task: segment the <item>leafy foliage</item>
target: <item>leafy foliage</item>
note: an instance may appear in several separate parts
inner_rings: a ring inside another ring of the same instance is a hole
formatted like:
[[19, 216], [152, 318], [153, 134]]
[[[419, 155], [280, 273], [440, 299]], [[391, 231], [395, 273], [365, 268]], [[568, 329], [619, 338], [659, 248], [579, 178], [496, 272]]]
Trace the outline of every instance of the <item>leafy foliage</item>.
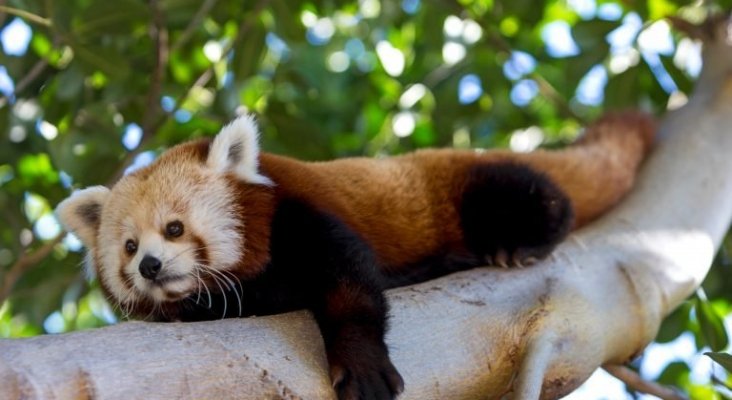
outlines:
[[[118, 320], [94, 282], [88, 283], [78, 267], [84, 262], [77, 242], [60, 232], [51, 209], [74, 188], [114, 182], [131, 164], [141, 164], [172, 144], [213, 134], [237, 113], [247, 109], [259, 114], [265, 150], [315, 160], [342, 156], [394, 154], [425, 146], [500, 147], [528, 150], [540, 144], [554, 147], [574, 137], [582, 124], [609, 109], [639, 107], [658, 113], [684, 101], [698, 72], [698, 44], [670, 28], [665, 16], [674, 15], [698, 21], [710, 12], [731, 7], [726, 1], [689, 3], [681, 0], [653, 0], [645, 2], [578, 0], [378, 1], [259, 0], [250, 2], [227, 0], [10, 0], [0, 7], [0, 92], [0, 265], [0, 337], [17, 337], [101, 326]], [[709, 299], [698, 297], [672, 314], [661, 329], [658, 342], [674, 343], [692, 331], [697, 349], [724, 350], [729, 344], [723, 321], [729, 314], [732, 289], [729, 257], [732, 241], [727, 239], [704, 286]], [[676, 359], [659, 375], [662, 382], [675, 384], [692, 393], [713, 390], [690, 380], [688, 362]]]

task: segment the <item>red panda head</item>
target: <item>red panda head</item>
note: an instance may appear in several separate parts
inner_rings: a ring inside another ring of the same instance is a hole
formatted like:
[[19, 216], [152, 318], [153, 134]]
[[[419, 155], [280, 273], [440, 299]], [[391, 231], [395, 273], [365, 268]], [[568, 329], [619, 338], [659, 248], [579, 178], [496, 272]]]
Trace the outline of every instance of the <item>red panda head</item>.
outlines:
[[[152, 164], [124, 177], [110, 189], [97, 186], [78, 191], [59, 204], [57, 213], [62, 224], [70, 231], [77, 235], [88, 250], [87, 265], [93, 269], [103, 287], [123, 311], [138, 315], [190, 297], [204, 290], [217, 289], [231, 281], [232, 269], [239, 268], [247, 256], [246, 209], [242, 197], [261, 189], [267, 190], [272, 182], [258, 171], [259, 148], [257, 126], [251, 116], [243, 116], [223, 128], [213, 141], [192, 142], [177, 146], [164, 153]], [[246, 273], [258, 273], [250, 268]]]

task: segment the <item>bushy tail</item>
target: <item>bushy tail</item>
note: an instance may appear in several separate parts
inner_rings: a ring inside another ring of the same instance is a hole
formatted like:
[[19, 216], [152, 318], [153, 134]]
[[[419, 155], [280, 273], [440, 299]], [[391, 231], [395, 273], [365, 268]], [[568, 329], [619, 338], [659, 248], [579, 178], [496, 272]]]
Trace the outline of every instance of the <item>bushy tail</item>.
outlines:
[[607, 114], [587, 127], [584, 135], [574, 145], [559, 151], [540, 151], [528, 154], [524, 161], [537, 169], [545, 172], [567, 193], [572, 202], [575, 213], [575, 227], [579, 227], [593, 220], [616, 204], [633, 186], [638, 168], [653, 146], [656, 132], [656, 121], [651, 115], [635, 111]]

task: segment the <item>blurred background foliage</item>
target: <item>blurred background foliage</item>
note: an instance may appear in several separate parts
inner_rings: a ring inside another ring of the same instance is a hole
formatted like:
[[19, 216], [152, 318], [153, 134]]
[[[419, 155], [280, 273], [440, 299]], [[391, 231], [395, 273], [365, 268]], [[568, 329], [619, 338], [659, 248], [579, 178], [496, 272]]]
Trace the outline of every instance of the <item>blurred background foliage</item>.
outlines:
[[[73, 188], [112, 183], [126, 171], [144, 165], [169, 146], [188, 139], [212, 135], [239, 112], [252, 111], [260, 117], [264, 150], [320, 161], [340, 156], [395, 154], [426, 146], [506, 147], [525, 152], [540, 146], [559, 146], [577, 136], [580, 126], [608, 109], [641, 108], [659, 114], [684, 104], [701, 69], [700, 43], [672, 28], [668, 15], [699, 23], [713, 12], [730, 9], [730, 1], [474, 0], [148, 0], [0, 0], [0, 273], [0, 337], [20, 337], [90, 328], [117, 322], [118, 318], [94, 283], [82, 274], [83, 254], [78, 241], [62, 232], [51, 211]], [[725, 350], [732, 305], [732, 240], [726, 240], [700, 293], [668, 318], [656, 341], [634, 365], [645, 378], [676, 386], [696, 398], [730, 398], [729, 379], [703, 352]], [[574, 398], [632, 398], [638, 396], [611, 379], [597, 374]]]

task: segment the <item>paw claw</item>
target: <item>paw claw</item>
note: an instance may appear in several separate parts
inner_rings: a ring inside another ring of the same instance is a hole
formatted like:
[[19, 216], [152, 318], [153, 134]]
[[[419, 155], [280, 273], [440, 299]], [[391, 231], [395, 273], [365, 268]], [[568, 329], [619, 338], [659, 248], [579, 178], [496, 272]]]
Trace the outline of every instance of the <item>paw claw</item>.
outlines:
[[332, 366], [330, 372], [330, 376], [332, 383], [332, 387], [335, 388], [341, 383], [345, 380], [346, 375], [346, 371], [343, 367], [339, 366], [335, 365], [337, 366]]
[[536, 251], [532, 251], [532, 249], [520, 249], [512, 252], [502, 249], [496, 251], [495, 256], [485, 255], [484, 259], [487, 265], [492, 265], [499, 266], [503, 268], [508, 268], [512, 267], [523, 268], [536, 264], [540, 259], [547, 256], [545, 249], [537, 249]]
[[352, 357], [329, 357], [330, 367], [330, 375], [333, 387], [339, 400], [381, 399], [392, 400], [404, 390], [404, 383], [403, 379], [388, 357], [387, 352], [374, 349], [370, 349], [379, 354], [366, 353], [362, 354], [351, 354]]
[[496, 252], [495, 259], [495, 263], [503, 268], [508, 268], [508, 262], [509, 258], [508, 253], [504, 250], [499, 250]]

